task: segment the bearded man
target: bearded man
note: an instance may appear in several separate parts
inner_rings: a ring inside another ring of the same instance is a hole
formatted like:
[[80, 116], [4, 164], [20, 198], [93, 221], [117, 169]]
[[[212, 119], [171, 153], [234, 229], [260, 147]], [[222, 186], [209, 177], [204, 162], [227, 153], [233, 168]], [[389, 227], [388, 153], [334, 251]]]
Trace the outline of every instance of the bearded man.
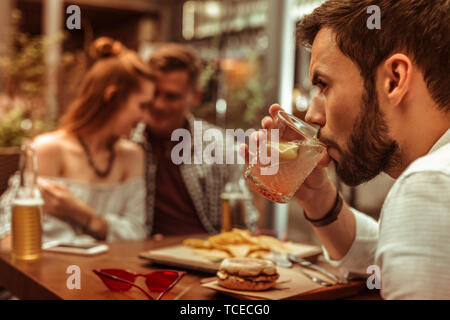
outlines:
[[[328, 145], [327, 153], [316, 168], [299, 189], [295, 196], [304, 209], [305, 215], [323, 246], [325, 257], [348, 275], [353, 274], [367, 275], [370, 266], [378, 266], [381, 276], [381, 297], [388, 299], [450, 299], [450, 107], [449, 90], [450, 6], [448, 0], [328, 0], [299, 22], [297, 31], [300, 42], [311, 48], [310, 77], [318, 89], [305, 118], [307, 122], [320, 126], [318, 137]], [[373, 178], [382, 171], [397, 179], [386, 198], [378, 222], [348, 206], [327, 174], [326, 168], [331, 161], [335, 163], [338, 176], [349, 185], [357, 185]], [[366, 23], [368, 18], [367, 7], [377, 4], [381, 13], [381, 29], [368, 29]], [[262, 120], [263, 128], [270, 129], [274, 119], [267, 117]], [[273, 118], [281, 106], [273, 105], [269, 111]], [[249, 156], [248, 149], [245, 145], [242, 152]]]

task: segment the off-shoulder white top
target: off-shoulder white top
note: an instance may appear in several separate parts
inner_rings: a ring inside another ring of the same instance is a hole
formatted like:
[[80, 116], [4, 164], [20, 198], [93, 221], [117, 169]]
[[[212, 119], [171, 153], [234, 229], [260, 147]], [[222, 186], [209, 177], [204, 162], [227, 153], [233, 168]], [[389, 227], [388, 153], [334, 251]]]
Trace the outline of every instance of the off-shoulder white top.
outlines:
[[[96, 211], [98, 215], [104, 217], [108, 222], [108, 228], [107, 241], [128, 240], [137, 240], [146, 238], [146, 227], [145, 196], [146, 192], [145, 181], [143, 178], [134, 179], [120, 183], [112, 184], [91, 184], [63, 178], [45, 177], [43, 179], [54, 182], [66, 187], [74, 196]], [[49, 215], [44, 214], [43, 223], [43, 241], [46, 242], [55, 240], [73, 242], [91, 240], [95, 240], [90, 236], [85, 233], [81, 227], [69, 221], [64, 221]], [[3, 223], [4, 232], [6, 231], [10, 213], [8, 202], [10, 203], [14, 194], [13, 190], [18, 187], [18, 177], [13, 177], [10, 182], [10, 187], [5, 195], [2, 196], [0, 212], [0, 215], [4, 214]]]

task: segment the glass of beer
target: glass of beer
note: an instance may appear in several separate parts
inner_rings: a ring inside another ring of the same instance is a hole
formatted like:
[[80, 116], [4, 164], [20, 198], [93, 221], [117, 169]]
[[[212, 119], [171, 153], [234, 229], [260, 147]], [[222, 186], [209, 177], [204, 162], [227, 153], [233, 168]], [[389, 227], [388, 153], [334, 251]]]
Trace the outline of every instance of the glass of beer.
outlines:
[[[245, 177], [255, 189], [265, 197], [274, 202], [283, 203], [287, 203], [294, 195], [297, 190], [315, 167], [326, 151], [326, 146], [316, 138], [317, 131], [314, 127], [299, 119], [281, 110], [280, 110], [274, 118], [272, 129], [268, 130], [266, 138], [259, 142], [255, 153], [257, 156], [251, 161], [245, 172]], [[250, 144], [250, 152], [252, 152], [252, 147]]]
[[27, 141], [22, 145], [22, 153], [20, 163], [20, 185], [16, 193], [12, 206], [11, 228], [12, 240], [12, 252], [13, 258], [24, 260], [33, 260], [40, 257], [42, 248], [42, 211], [43, 201], [36, 182], [37, 162], [34, 150], [31, 142]]
[[221, 232], [225, 232], [230, 231], [234, 228], [243, 229], [247, 229], [247, 202], [252, 200], [245, 187], [245, 181], [242, 177], [242, 170], [235, 169], [232, 173], [230, 179], [225, 186], [221, 194], [222, 224]]
[[42, 200], [36, 199], [17, 199], [13, 201], [12, 212], [11, 226], [12, 230], [12, 251], [13, 255], [16, 259], [27, 260], [33, 260], [40, 257], [42, 245]]

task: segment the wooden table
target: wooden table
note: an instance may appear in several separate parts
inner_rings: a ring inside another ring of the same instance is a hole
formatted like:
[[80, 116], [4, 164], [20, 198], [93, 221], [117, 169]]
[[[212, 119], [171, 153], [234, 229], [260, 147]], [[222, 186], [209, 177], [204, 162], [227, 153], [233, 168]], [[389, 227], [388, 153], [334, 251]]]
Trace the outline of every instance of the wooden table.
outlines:
[[[13, 261], [10, 252], [6, 250], [0, 250], [0, 284], [20, 299], [108, 300], [141, 299], [147, 299], [140, 291], [134, 288], [126, 292], [111, 292], [92, 271], [93, 269], [112, 268], [121, 268], [143, 273], [166, 267], [153, 264], [141, 259], [137, 256], [141, 252], [166, 246], [180, 244], [185, 237], [168, 237], [161, 240], [151, 240], [111, 243], [109, 252], [96, 256], [88, 257], [58, 253], [44, 252], [39, 260], [29, 262], [23, 261]], [[201, 280], [212, 275], [185, 270], [187, 274], [162, 300], [171, 300], [175, 298], [185, 300], [222, 300], [231, 298], [201, 286]], [[362, 299], [379, 299], [379, 294], [377, 290], [368, 290], [363, 282], [356, 281], [344, 286], [336, 286], [318, 289], [305, 295], [299, 295], [296, 299], [332, 299], [341, 298]], [[67, 280], [72, 275], [67, 273], [67, 268], [72, 265], [77, 265], [81, 271], [81, 289], [68, 289]], [[146, 287], [143, 279], [138, 277], [137, 284]]]

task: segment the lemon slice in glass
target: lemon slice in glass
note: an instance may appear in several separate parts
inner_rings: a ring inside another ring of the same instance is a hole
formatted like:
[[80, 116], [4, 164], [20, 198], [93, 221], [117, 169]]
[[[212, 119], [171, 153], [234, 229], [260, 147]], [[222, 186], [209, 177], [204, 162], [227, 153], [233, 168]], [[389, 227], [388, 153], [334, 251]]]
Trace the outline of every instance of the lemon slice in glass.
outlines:
[[268, 151], [268, 155], [271, 155], [272, 149], [275, 151], [278, 151], [280, 161], [290, 161], [295, 160], [298, 156], [299, 150], [300, 148], [298, 143], [294, 142], [282, 142], [275, 144], [271, 144], [269, 141], [267, 144]]

